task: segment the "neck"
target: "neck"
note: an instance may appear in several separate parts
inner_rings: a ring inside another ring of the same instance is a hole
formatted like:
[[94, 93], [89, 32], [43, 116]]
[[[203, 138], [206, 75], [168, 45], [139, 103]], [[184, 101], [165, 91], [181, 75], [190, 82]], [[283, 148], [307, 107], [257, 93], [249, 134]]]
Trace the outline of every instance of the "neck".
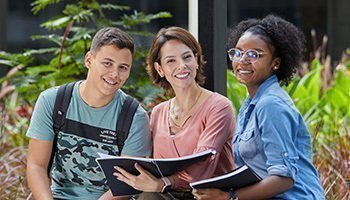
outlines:
[[199, 100], [202, 95], [203, 89], [196, 84], [196, 87], [188, 88], [190, 89], [180, 93], [179, 92], [175, 92], [176, 95], [172, 102], [171, 111], [172, 115], [175, 120], [180, 120], [185, 119], [189, 116], [196, 105], [199, 101]]
[[92, 87], [85, 79], [79, 86], [79, 93], [84, 102], [88, 105], [94, 108], [98, 108], [102, 107], [106, 105], [113, 100], [114, 96], [108, 97], [101, 95], [100, 94], [100, 93], [96, 91], [96, 87]]
[[196, 85], [185, 90], [179, 90], [175, 91], [175, 94], [174, 101], [180, 112], [191, 109], [191, 108], [196, 101], [198, 101], [199, 96], [202, 91], [202, 88], [198, 85], [196, 83]]

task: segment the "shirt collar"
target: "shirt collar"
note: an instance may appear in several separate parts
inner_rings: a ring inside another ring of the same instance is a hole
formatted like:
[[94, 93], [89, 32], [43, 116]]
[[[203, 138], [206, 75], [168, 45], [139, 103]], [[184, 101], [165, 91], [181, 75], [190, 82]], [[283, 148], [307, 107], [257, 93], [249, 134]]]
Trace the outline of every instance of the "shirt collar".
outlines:
[[[278, 83], [278, 79], [276, 75], [273, 75], [271, 76], [264, 81], [259, 87], [253, 98], [250, 102], [250, 104], [254, 104], [254, 105], [258, 102], [261, 97], [265, 92], [267, 88], [268, 88], [272, 85], [276, 83]], [[250, 97], [247, 98], [250, 99]]]

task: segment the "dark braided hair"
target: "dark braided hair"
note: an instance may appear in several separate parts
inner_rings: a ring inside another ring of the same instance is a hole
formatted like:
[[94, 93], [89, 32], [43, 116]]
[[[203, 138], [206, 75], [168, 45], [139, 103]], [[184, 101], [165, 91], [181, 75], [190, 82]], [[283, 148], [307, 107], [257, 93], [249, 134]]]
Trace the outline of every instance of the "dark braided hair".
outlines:
[[262, 19], [251, 19], [245, 20], [239, 23], [231, 32], [229, 36], [227, 45], [228, 49], [235, 47], [238, 41], [242, 35], [246, 32], [250, 32], [255, 35], [259, 35], [263, 41], [267, 43], [270, 49], [273, 53], [274, 57], [281, 57], [281, 62], [280, 66], [276, 72], [279, 82], [283, 85], [288, 85], [297, 69], [301, 67], [301, 63], [303, 58], [303, 54], [305, 51], [305, 37], [303, 33], [296, 26], [280, 17], [273, 15], [269, 15]]

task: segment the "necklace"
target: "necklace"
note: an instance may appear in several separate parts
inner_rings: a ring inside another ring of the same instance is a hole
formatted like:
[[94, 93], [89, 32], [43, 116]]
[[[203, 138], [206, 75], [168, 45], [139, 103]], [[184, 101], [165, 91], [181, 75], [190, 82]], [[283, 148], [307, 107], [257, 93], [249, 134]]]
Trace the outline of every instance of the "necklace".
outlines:
[[178, 114], [175, 114], [175, 109], [174, 111], [175, 103], [175, 97], [173, 100], [172, 105], [173, 103], [172, 107], [171, 112], [172, 110], [172, 115], [173, 115], [175, 120], [177, 120], [181, 117], [183, 117], [187, 115], [189, 114], [187, 113], [191, 113], [190, 112], [197, 103], [201, 95], [203, 90], [201, 88], [200, 91], [194, 102], [191, 106], [189, 110], [183, 114], [182, 111], [183, 111], [182, 107], [181, 110], [180, 114], [176, 115]]

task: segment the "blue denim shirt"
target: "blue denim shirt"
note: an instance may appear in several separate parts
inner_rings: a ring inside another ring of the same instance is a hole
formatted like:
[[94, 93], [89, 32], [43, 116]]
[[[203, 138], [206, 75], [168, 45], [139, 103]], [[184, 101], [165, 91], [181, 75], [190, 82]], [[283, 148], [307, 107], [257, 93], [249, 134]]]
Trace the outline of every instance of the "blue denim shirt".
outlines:
[[263, 179], [268, 176], [275, 175], [289, 177], [294, 180], [294, 185], [290, 190], [275, 197], [275, 199], [305, 199], [309, 200], [314, 199], [325, 199], [325, 194], [320, 182], [317, 172], [312, 163], [312, 148], [310, 135], [302, 117], [296, 108], [293, 102], [287, 93], [279, 84], [277, 77], [273, 75], [263, 82], [256, 93], [253, 99], [247, 98], [239, 111], [237, 119], [236, 132], [233, 140], [234, 154], [234, 160], [237, 168], [245, 163], [256, 172]]

